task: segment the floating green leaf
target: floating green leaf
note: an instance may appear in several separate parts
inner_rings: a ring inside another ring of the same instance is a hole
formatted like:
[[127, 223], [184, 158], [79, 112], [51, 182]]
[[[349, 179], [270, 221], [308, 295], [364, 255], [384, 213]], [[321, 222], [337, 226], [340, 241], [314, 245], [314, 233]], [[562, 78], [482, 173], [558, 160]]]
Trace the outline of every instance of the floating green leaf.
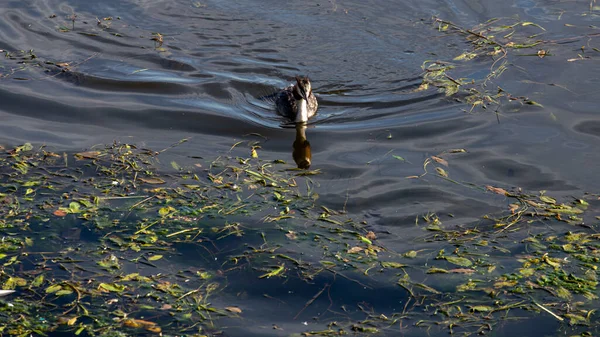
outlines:
[[98, 288], [106, 291], [119, 293], [123, 292], [126, 288], [126, 286], [124, 285], [113, 283], [100, 283], [98, 287]]
[[409, 251], [403, 254], [404, 257], [411, 258], [416, 258], [417, 256], [417, 251], [412, 250], [410, 251]]
[[468, 267], [472, 265], [473, 264], [471, 260], [468, 259], [463, 257], [451, 256], [446, 256], [445, 259], [449, 262], [453, 264], [465, 267]]
[[38, 287], [42, 285], [44, 280], [44, 275], [38, 275], [33, 281], [31, 284], [32, 287]]
[[71, 202], [69, 205], [69, 211], [72, 213], [78, 213], [80, 212], [81, 204], [77, 202]]
[[372, 241], [369, 239], [363, 236], [359, 236], [360, 240], [365, 243], [369, 245], [372, 245]]
[[540, 195], [540, 200], [547, 203], [552, 204], [556, 204], [556, 200], [553, 198], [543, 195], [541, 197]]
[[54, 284], [56, 285], [52, 285], [47, 288], [46, 289], [46, 293], [55, 293], [60, 290], [62, 289], [62, 285], [58, 284]]
[[382, 267], [385, 268], [393, 269], [397, 269], [401, 268], [406, 267], [406, 265], [401, 263], [393, 262], [385, 261], [387, 262], [381, 262]]
[[471, 307], [471, 310], [474, 312], [490, 312], [494, 310], [493, 307], [490, 306], [479, 305]]

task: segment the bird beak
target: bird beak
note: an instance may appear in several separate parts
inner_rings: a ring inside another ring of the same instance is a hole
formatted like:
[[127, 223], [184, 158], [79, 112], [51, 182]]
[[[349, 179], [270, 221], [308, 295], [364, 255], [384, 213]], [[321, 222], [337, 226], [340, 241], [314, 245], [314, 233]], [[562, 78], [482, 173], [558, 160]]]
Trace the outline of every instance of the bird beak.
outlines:
[[305, 99], [303, 100], [307, 100], [308, 102], [308, 96], [306, 92], [305, 92], [303, 88], [300, 89], [301, 96]]
[[5, 296], [11, 294], [15, 292], [14, 290], [0, 290], [0, 297], [3, 296]]

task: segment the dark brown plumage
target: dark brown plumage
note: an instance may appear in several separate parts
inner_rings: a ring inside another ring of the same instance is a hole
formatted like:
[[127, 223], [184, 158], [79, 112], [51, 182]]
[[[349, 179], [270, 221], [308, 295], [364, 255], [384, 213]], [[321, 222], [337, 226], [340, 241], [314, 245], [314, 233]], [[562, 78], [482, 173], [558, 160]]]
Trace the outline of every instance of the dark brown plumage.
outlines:
[[[315, 115], [318, 108], [318, 103], [316, 98], [312, 92], [311, 84], [308, 77], [302, 77], [296, 76], [296, 84], [286, 87], [276, 94], [276, 99], [275, 101], [277, 113], [297, 123], [306, 121]], [[304, 107], [306, 111], [302, 111]]]

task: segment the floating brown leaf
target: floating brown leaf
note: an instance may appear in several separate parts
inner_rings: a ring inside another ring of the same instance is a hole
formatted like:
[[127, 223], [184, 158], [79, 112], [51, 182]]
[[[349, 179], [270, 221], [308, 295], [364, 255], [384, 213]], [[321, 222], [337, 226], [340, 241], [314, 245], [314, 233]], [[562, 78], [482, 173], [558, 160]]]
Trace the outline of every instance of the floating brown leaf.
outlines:
[[540, 204], [530, 200], [526, 200], [525, 202], [531, 206], [536, 207], [542, 207], [544, 206]]
[[371, 240], [375, 240], [377, 237], [375, 233], [371, 231], [370, 231], [364, 236], [368, 239]]
[[448, 162], [444, 159], [440, 157], [435, 156], [431, 156], [432, 159], [438, 163], [447, 167], [448, 167]]
[[100, 151], [86, 151], [88, 152], [83, 152], [77, 153], [74, 155], [76, 159], [80, 160], [85, 159], [97, 159], [101, 153]]
[[58, 209], [52, 213], [56, 216], [63, 217], [67, 215], [67, 212], [65, 210], [61, 209]]
[[508, 193], [507, 191], [501, 188], [490, 186], [492, 185], [488, 185], [486, 186], [487, 190], [488, 190], [497, 194], [503, 195], [507, 195]]
[[358, 253], [364, 250], [362, 247], [360, 247], [356, 246], [351, 248], [347, 251], [349, 254], [353, 254]]
[[138, 180], [148, 184], [164, 184], [165, 182], [164, 180], [156, 177], [139, 177]]
[[243, 312], [242, 311], [239, 307], [231, 306], [227, 306], [229, 307], [225, 307], [226, 310], [230, 312], [239, 314]]

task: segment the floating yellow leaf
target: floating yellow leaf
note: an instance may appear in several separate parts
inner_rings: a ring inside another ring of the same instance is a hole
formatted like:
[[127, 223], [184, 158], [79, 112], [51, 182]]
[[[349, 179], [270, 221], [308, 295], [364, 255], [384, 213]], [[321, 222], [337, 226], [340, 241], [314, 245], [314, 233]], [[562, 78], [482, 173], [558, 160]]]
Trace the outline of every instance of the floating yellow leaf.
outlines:
[[474, 269], [464, 268], [456, 268], [458, 269], [454, 269], [448, 270], [449, 273], [464, 274], [470, 274], [475, 273], [475, 271]]
[[27, 281], [25, 279], [18, 277], [9, 277], [6, 281], [3, 286], [3, 288], [8, 289], [14, 289], [18, 286], [20, 287], [25, 286], [27, 285]]
[[75, 324], [78, 318], [76, 315], [75, 317], [71, 318], [67, 321], [67, 325], [72, 326]]
[[73, 293], [73, 290], [69, 288], [70, 289], [62, 289], [56, 292], [55, 294], [56, 296], [60, 296], [69, 295]]
[[50, 285], [47, 289], [46, 287], [46, 293], [54, 293], [62, 289], [62, 285], [56, 284], [51, 286]]
[[438, 174], [443, 177], [448, 177], [448, 174], [444, 169], [437, 167], [435, 169]]
[[161, 332], [161, 328], [156, 323], [148, 321], [137, 319], [125, 319], [121, 321], [123, 325], [130, 328], [144, 329], [151, 332], [155, 333], [159, 333]]
[[164, 257], [162, 256], [164, 255], [153, 255], [149, 257], [148, 256], [148, 261], [156, 261]]
[[535, 269], [531, 268], [521, 268], [519, 271], [522, 275], [527, 277], [531, 276], [535, 273]]
[[159, 209], [158, 212], [161, 217], [165, 216], [170, 213], [171, 209], [170, 207], [163, 207]]
[[471, 311], [476, 312], [488, 312], [493, 311], [493, 308], [489, 306], [479, 305], [471, 307]]
[[285, 271], [285, 265], [283, 264], [280, 265], [272, 268], [272, 271], [269, 272], [258, 277], [261, 278], [268, 278], [276, 276], [278, 276]]

